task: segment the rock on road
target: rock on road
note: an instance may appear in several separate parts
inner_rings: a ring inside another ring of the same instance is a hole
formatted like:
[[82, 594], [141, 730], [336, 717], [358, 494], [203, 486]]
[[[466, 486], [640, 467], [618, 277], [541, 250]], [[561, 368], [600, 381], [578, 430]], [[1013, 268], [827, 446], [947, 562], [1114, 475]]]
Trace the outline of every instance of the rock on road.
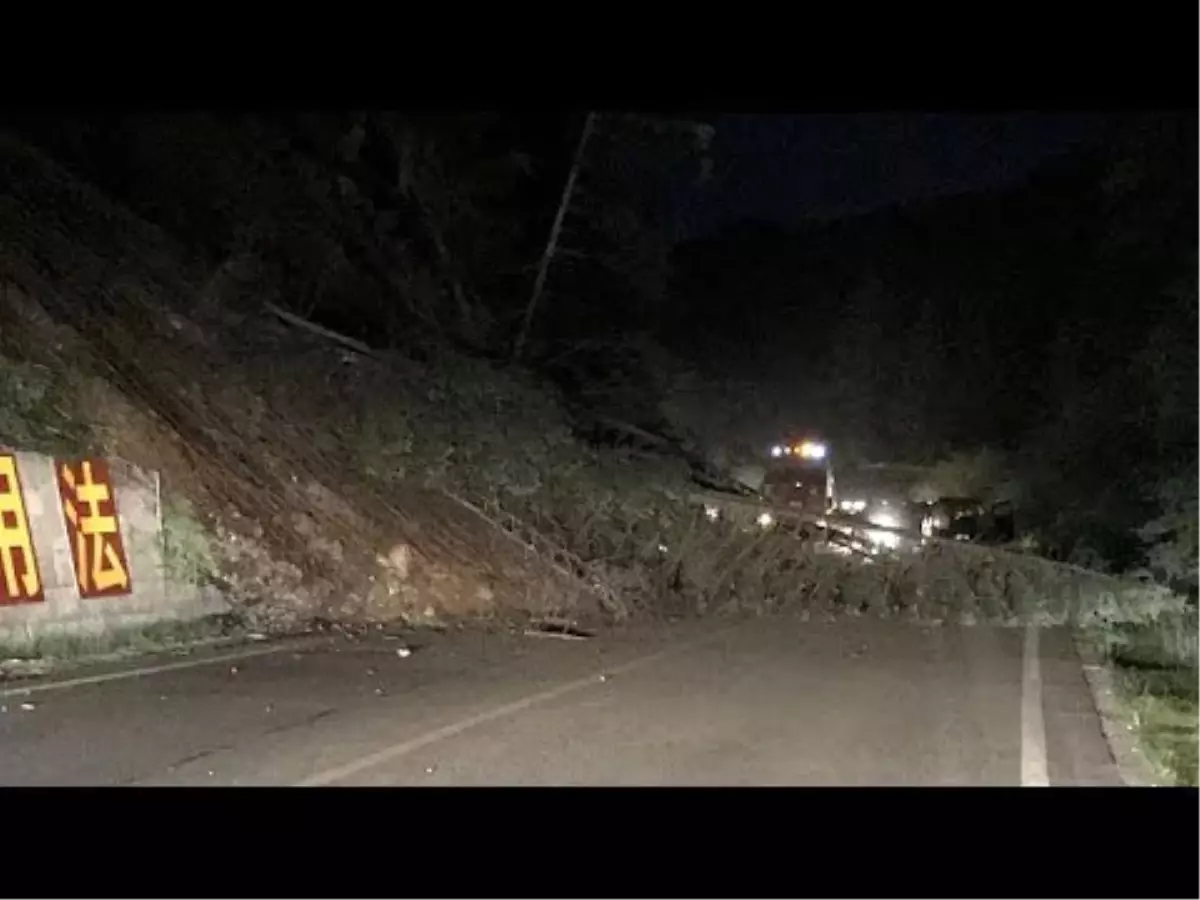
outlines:
[[750, 620], [628, 627], [579, 642], [473, 630], [416, 636], [411, 655], [396, 640], [320, 638], [143, 661], [121, 672], [75, 672], [54, 683], [9, 684], [0, 691], [0, 783], [7, 785], [429, 785], [1121, 785], [1069, 634], [1044, 630], [1033, 644], [1020, 629], [934, 627], [859, 619], [823, 624], [776, 617]]

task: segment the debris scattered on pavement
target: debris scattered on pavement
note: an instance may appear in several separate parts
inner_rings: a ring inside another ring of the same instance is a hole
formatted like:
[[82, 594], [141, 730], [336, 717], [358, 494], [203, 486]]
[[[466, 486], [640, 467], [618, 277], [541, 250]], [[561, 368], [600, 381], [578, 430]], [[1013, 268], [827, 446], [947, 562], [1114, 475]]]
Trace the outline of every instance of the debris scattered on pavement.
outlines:
[[36, 709], [36, 704], [28, 702], [23, 702], [19, 707], [24, 711], [32, 711]]
[[257, 632], [252, 632], [247, 635], [248, 639], [252, 641], [264, 641], [268, 639], [267, 635]]
[[370, 676], [374, 676], [377, 674], [377, 670], [372, 667], [366, 668], [366, 675]]
[[11, 678], [16, 679], [47, 674], [54, 669], [55, 661], [51, 659], [41, 658], [8, 658], [0, 662], [0, 678]]
[[374, 689], [374, 694], [377, 696], [385, 696], [386, 693], [384, 689], [378, 687]]
[[267, 704], [265, 707], [265, 712], [269, 713], [273, 712], [274, 708], [273, 704]]
[[602, 674], [598, 677], [601, 682], [605, 682], [608, 680], [608, 676], [604, 674]]
[[435, 767], [431, 766], [425, 768], [426, 775], [427, 774], [433, 774], [435, 771]]
[[412, 651], [409, 647], [401, 647], [396, 650], [396, 655], [401, 658], [406, 658], [412, 655]]
[[585, 640], [594, 637], [594, 633], [580, 628], [569, 622], [558, 620], [546, 620], [534, 623], [523, 631], [524, 636], [539, 637], [551, 637], [566, 640]]
[[231, 666], [230, 669], [230, 674], [234, 675], [238, 675], [239, 670], [237, 666]]

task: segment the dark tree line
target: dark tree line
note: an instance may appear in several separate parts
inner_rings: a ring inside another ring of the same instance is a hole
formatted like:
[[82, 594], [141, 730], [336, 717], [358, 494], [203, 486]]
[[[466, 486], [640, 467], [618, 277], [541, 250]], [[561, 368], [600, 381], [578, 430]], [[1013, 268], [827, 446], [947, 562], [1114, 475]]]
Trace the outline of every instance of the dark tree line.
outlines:
[[[303, 114], [124, 114], [10, 117], [9, 127], [185, 244], [196, 255], [199, 278], [237, 283], [220, 298], [223, 305], [275, 303], [333, 329], [377, 343], [417, 345], [434, 340], [499, 360], [507, 360], [522, 329], [539, 258], [543, 255], [586, 115], [421, 115], [371, 111]], [[604, 371], [620, 382], [654, 380], [633, 339], [654, 326], [667, 289], [670, 248], [663, 238], [659, 192], [665, 173], [689, 167], [700, 170], [711, 129], [688, 119], [597, 112], [583, 153], [577, 184], [551, 255], [544, 290], [527, 328], [528, 360], [572, 390]], [[648, 422], [658, 415], [651, 402], [631, 414]]]
[[[1105, 140], [1050, 162], [1017, 188], [939, 199], [795, 231], [748, 224], [679, 248], [674, 310], [681, 353], [687, 343], [706, 348], [702, 354], [770, 380], [781, 424], [823, 428], [848, 457], [928, 464], [960, 452], [999, 451], [1008, 459], [1026, 525], [1053, 555], [1126, 568], [1148, 562], [1194, 581], [1196, 480], [1196, 148], [1194, 115], [1147, 115], [1115, 118]], [[1163, 541], [1180, 554], [1191, 544], [1191, 561], [1171, 562]], [[1160, 543], [1147, 557], [1145, 539]]]

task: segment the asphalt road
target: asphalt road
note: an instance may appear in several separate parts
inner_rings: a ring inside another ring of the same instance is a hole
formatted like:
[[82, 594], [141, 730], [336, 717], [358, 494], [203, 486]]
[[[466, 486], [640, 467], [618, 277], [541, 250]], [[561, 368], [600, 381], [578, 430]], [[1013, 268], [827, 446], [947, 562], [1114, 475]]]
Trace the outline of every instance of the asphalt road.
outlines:
[[817, 623], [781, 618], [633, 627], [581, 641], [473, 631], [414, 637], [409, 656], [398, 639], [318, 639], [140, 661], [135, 669], [76, 672], [64, 683], [0, 687], [0, 785], [962, 785], [1120, 785], [1079, 661], [1065, 632], [933, 627], [863, 620]]

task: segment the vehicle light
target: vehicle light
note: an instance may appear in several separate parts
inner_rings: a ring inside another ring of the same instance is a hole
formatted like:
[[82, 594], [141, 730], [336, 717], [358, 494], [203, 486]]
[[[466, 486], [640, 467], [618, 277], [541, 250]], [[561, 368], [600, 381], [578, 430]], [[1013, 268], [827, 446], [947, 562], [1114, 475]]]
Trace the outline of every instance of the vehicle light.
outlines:
[[871, 530], [867, 532], [868, 539], [876, 545], [888, 549], [896, 549], [901, 545], [901, 540], [900, 536], [892, 532]]
[[897, 528], [901, 527], [898, 517], [892, 512], [885, 510], [875, 510], [867, 517], [870, 523], [883, 528]]
[[820, 460], [826, 456], [827, 450], [826, 446], [820, 443], [805, 441], [796, 448], [796, 453], [806, 459]]
[[761, 527], [766, 528], [770, 527], [775, 522], [771, 514], [764, 512], [758, 516], [757, 522]]
[[777, 445], [771, 448], [771, 456], [774, 458], [778, 458], [784, 455], [785, 451], [784, 447]]

